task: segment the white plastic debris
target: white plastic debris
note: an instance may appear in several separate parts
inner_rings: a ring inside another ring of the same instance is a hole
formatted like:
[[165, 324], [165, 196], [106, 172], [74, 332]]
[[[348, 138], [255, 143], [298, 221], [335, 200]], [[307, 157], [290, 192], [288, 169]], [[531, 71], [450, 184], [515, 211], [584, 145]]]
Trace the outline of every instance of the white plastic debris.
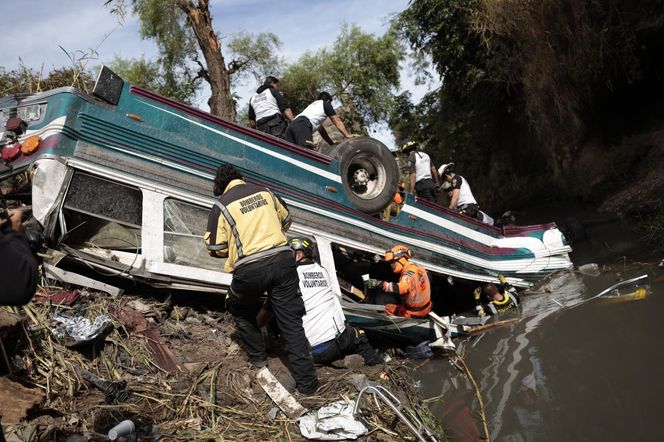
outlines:
[[364, 424], [356, 419], [353, 414], [354, 403], [344, 400], [340, 400], [324, 406], [318, 410], [306, 414], [299, 419], [299, 424], [301, 433], [306, 439], [329, 440], [335, 440], [356, 439], [361, 436], [366, 434], [368, 430]]

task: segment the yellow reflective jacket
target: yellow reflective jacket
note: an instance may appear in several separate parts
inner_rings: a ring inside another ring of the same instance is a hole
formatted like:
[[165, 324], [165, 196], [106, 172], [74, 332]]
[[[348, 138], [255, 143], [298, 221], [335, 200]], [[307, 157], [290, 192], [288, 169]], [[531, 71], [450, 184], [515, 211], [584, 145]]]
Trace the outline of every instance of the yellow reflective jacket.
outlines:
[[288, 250], [285, 232], [290, 226], [291, 218], [285, 203], [268, 189], [238, 179], [230, 182], [225, 191], [214, 205], [209, 215], [207, 231], [204, 237], [206, 246], [211, 256], [227, 259], [223, 269], [230, 273], [239, 265], [269, 256], [282, 250]]

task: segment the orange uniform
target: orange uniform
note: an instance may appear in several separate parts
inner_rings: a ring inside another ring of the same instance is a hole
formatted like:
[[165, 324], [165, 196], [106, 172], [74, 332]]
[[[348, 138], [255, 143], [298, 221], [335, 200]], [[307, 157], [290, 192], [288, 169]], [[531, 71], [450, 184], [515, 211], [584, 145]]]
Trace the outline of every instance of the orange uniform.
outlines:
[[399, 294], [405, 298], [402, 304], [386, 304], [385, 309], [386, 313], [397, 316], [412, 317], [426, 317], [432, 308], [431, 299], [431, 292], [429, 280], [426, 269], [409, 262], [403, 268], [400, 274], [399, 282], [395, 283], [391, 282], [383, 282], [382, 289], [387, 293]]

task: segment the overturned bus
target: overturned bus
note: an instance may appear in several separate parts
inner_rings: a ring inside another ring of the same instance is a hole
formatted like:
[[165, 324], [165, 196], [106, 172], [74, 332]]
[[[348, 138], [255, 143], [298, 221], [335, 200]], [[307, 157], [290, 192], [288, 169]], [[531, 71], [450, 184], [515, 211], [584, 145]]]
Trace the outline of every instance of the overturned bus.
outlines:
[[[390, 279], [389, 267], [373, 258], [398, 242], [414, 250], [414, 261], [427, 267], [432, 278], [434, 311], [448, 313], [457, 298], [464, 301], [478, 281], [497, 282], [500, 273], [515, 287], [526, 287], [551, 272], [571, 267], [570, 248], [556, 224], [493, 227], [407, 194], [398, 214], [387, 221], [375, 215], [389, 206], [399, 183], [399, 169], [391, 152], [379, 141], [361, 136], [333, 146], [325, 153], [311, 151], [128, 84], [103, 66], [91, 95], [67, 87], [36, 94], [4, 97], [0, 102], [0, 122], [5, 128], [1, 142], [0, 181], [21, 174], [28, 175], [32, 212], [54, 257], [51, 266], [85, 266], [106, 274], [113, 274], [159, 287], [224, 293], [233, 276], [223, 272], [223, 260], [208, 257], [202, 239], [213, 201], [212, 182], [216, 168], [222, 163], [232, 163], [250, 181], [273, 189], [287, 204], [294, 220], [290, 233], [315, 237], [322, 265], [343, 282], [333, 287], [339, 296], [349, 287], [362, 287], [362, 275]], [[380, 309], [356, 305], [358, 322], [383, 319]], [[430, 325], [424, 325], [423, 334], [431, 331]]]

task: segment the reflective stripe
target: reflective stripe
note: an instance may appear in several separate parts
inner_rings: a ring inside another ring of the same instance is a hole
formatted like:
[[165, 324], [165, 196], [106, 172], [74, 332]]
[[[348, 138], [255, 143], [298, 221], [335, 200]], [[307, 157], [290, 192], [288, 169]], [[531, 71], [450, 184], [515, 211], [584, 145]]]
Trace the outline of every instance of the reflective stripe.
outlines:
[[218, 244], [220, 245], [209, 245], [207, 246], [208, 250], [216, 251], [221, 250], [228, 248], [228, 243], [226, 242], [222, 243]]
[[508, 292], [507, 291], [503, 294], [503, 298], [505, 298], [501, 301], [490, 301], [494, 304], [498, 306], [503, 306], [512, 300], [513, 300], [513, 298], [509, 296]]
[[287, 216], [285, 218], [282, 222], [282, 226], [285, 229], [289, 229], [291, 222], [291, 217], [290, 212], [285, 205], [285, 203], [274, 194], [271, 190], [266, 188], [265, 190], [271, 195], [275, 209], [277, 212], [280, 205], [287, 212]]
[[430, 307], [431, 305], [431, 300], [424, 305], [415, 307], [411, 305], [407, 306], [407, 309], [410, 311], [415, 311], [415, 312], [424, 310]]
[[263, 259], [274, 255], [283, 251], [291, 251], [290, 246], [281, 246], [278, 247], [262, 251], [252, 254], [237, 260], [235, 263], [235, 268], [243, 264], [247, 264], [253, 262], [258, 261]]
[[430, 289], [430, 285], [426, 271], [426, 270], [414, 264], [409, 262], [402, 276], [409, 276], [412, 280], [409, 291], [406, 295], [405, 305], [408, 310], [416, 311], [426, 309], [431, 302]]
[[216, 201], [215, 204], [219, 209], [231, 228], [232, 233], [236, 243], [237, 252], [238, 258], [243, 258], [243, 249], [239, 234], [237, 230], [235, 222], [231, 215], [227, 209], [220, 201]]

